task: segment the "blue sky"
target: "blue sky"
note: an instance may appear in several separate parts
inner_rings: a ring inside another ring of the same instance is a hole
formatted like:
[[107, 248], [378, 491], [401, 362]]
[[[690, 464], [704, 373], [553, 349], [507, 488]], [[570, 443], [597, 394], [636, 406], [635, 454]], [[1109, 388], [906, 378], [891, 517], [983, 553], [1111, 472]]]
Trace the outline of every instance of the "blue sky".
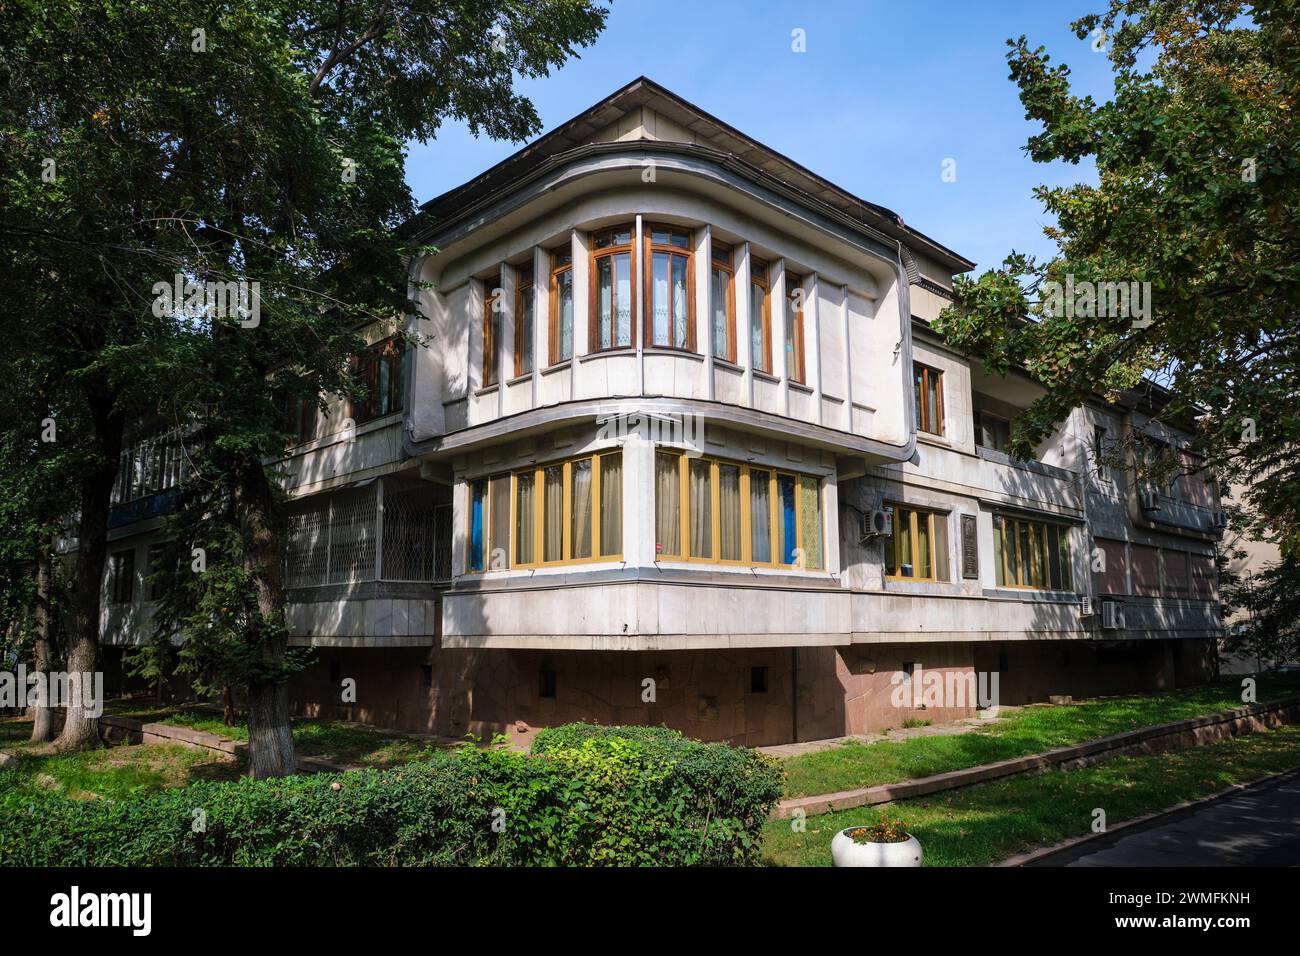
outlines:
[[[1075, 88], [1106, 100], [1112, 80], [1106, 57], [1068, 31], [1069, 21], [1103, 6], [1100, 0], [1031, 0], [1024, 2], [913, 0], [796, 3], [752, 0], [614, 0], [606, 30], [592, 47], [548, 78], [522, 83], [548, 131], [642, 74], [853, 193], [898, 212], [907, 223], [978, 263], [979, 270], [995, 265], [1012, 249], [1046, 255], [1053, 248], [1041, 231], [1046, 217], [1031, 192], [1034, 185], [1094, 181], [1091, 167], [1033, 164], [1022, 150], [1037, 125], [1027, 121], [1007, 71], [1005, 40], [1023, 35], [1072, 67]], [[435, 141], [410, 146], [407, 179], [419, 203], [461, 183], [518, 149], [518, 144], [473, 138], [463, 126], [448, 123]], [[791, 51], [791, 31], [805, 30], [807, 52]], [[944, 159], [955, 160], [956, 181], [942, 181]]]

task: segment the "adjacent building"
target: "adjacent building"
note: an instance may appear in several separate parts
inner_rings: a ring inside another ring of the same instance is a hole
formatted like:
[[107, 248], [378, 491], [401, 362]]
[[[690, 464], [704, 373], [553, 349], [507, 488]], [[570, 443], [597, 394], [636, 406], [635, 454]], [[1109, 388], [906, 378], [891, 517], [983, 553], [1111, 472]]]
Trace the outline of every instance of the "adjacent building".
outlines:
[[[1026, 375], [995, 376], [946, 345], [930, 328], [971, 261], [642, 77], [423, 209], [414, 228], [437, 251], [410, 266], [423, 314], [407, 318], [405, 345], [380, 323], [367, 330], [367, 399], [297, 416], [298, 441], [284, 462], [295, 501], [287, 557], [294, 642], [317, 648], [317, 663], [294, 683], [299, 710], [446, 734], [522, 733], [565, 721], [668, 724], [697, 737], [760, 746], [974, 714], [978, 700], [901, 695], [926, 675], [997, 676], [998, 703], [1168, 688], [1204, 680], [1215, 672], [1217, 491], [1194, 466], [1167, 488], [1142, 486], [1131, 468], [1105, 466], [1105, 449], [1135, 431], [1179, 448], [1189, 435], [1159, 424], [1159, 390], [1077, 408], [1026, 464], [1005, 454], [1009, 425], [1041, 391]], [[180, 479], [163, 435], [127, 452], [106, 590], [105, 641], [129, 644], [150, 609], [142, 578], [168, 486]], [[356, 680], [356, 703], [340, 700], [343, 679]]]

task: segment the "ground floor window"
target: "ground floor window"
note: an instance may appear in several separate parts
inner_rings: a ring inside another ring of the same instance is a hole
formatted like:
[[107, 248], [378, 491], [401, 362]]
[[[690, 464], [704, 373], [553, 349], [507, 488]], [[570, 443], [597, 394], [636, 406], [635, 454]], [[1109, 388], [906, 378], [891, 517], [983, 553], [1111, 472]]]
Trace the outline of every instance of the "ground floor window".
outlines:
[[470, 482], [468, 570], [472, 572], [596, 560], [620, 560], [622, 555], [622, 451], [611, 451], [476, 480]]
[[655, 477], [656, 556], [730, 564], [757, 565], [819, 569], [823, 567], [823, 543], [820, 478], [783, 472], [773, 469], [702, 457], [690, 457], [677, 451], [661, 451], [656, 454]]
[[1050, 590], [1073, 590], [1068, 528], [1046, 522], [1003, 515], [993, 515], [993, 521], [996, 582], [999, 587], [1017, 587]]
[[949, 581], [947, 515], [939, 512], [916, 508], [901, 504], [890, 505], [893, 517], [892, 533], [884, 542], [886, 576], [894, 579], [920, 581]]

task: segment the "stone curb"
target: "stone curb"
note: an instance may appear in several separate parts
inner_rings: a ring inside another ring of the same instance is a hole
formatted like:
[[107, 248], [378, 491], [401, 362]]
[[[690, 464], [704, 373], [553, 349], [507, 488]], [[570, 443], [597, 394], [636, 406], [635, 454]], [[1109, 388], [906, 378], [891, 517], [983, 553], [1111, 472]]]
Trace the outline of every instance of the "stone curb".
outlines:
[[[189, 728], [160, 723], [146, 723], [135, 719], [112, 716], [103, 716], [100, 723], [118, 730], [124, 739], [133, 743], [151, 743], [164, 742], [175, 743], [196, 749], [205, 749], [221, 754], [235, 756], [247, 753], [248, 744], [218, 735]], [[297, 770], [308, 773], [343, 772], [349, 768], [317, 758], [299, 756], [297, 760]]]
[[[1264, 704], [1254, 704], [1231, 710], [1138, 729], [1034, 754], [903, 782], [782, 800], [770, 815], [774, 819], [788, 818], [798, 809], [810, 815], [913, 798], [1076, 762], [1076, 766], [1084, 766], [1133, 749], [1178, 749], [1203, 743], [1199, 736], [1215, 736], [1205, 731], [1226, 724], [1246, 723], [1244, 727], [1231, 726], [1217, 733], [1218, 737], [1253, 731], [1259, 718], [1272, 718], [1278, 726], [1300, 716], [1300, 696]], [[1168, 747], [1153, 747], [1152, 743], [1168, 737], [1179, 737], [1190, 734], [1191, 739]]]
[[1121, 822], [1100, 833], [1091, 833], [1068, 839], [1058, 844], [1015, 855], [991, 865], [995, 867], [1018, 867], [1047, 858], [1093, 840], [1102, 838], [1142, 824], [1192, 808], [1218, 801], [1263, 784], [1300, 773], [1300, 766], [1245, 782], [1231, 785], [1225, 789], [1209, 795], [1191, 800], [1129, 820]]

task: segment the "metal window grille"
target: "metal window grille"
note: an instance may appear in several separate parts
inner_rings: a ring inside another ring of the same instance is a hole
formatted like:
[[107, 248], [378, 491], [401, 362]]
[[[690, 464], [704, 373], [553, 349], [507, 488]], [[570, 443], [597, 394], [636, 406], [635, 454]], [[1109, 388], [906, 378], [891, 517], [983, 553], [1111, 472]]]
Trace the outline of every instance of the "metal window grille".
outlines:
[[111, 502], [118, 504], [132, 501], [158, 493], [181, 484], [185, 473], [184, 428], [177, 427], [134, 442], [122, 450]]
[[451, 506], [436, 503], [434, 489], [428, 485], [405, 486], [383, 479], [365, 487], [317, 496], [300, 503], [289, 515], [285, 557], [285, 585], [292, 588], [375, 580], [402, 581], [437, 581], [451, 579]]

